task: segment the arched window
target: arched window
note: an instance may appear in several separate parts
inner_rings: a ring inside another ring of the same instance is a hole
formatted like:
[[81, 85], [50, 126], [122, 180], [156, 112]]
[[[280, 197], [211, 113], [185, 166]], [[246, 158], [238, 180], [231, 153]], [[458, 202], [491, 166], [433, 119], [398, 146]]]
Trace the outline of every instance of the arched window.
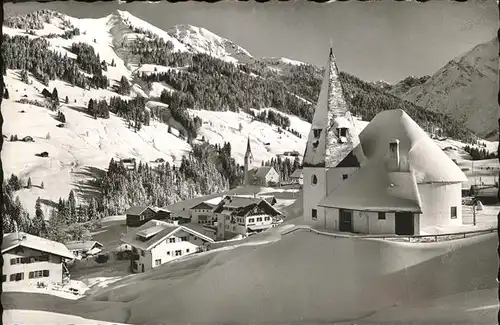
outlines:
[[318, 181], [317, 176], [313, 174], [312, 177], [311, 181], [312, 185], [316, 185]]

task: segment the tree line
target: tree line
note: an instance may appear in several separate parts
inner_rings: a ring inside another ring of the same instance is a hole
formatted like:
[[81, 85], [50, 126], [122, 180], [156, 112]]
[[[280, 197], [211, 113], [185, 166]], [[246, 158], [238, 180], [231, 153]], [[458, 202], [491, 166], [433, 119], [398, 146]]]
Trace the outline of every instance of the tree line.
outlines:
[[[75, 240], [84, 240], [89, 238], [89, 231], [99, 227], [99, 221], [103, 215], [97, 211], [97, 204], [95, 199], [92, 199], [88, 205], [77, 204], [76, 198], [74, 193], [71, 189], [67, 200], [60, 198], [56, 207], [51, 209], [47, 219], [41, 207], [41, 198], [37, 199], [35, 205], [35, 215], [32, 219], [21, 202], [19, 196], [15, 196], [15, 192], [24, 187], [23, 181], [13, 173], [8, 181], [3, 183], [2, 190], [2, 224], [4, 233], [14, 232], [16, 230], [30, 234], [64, 243]], [[27, 182], [27, 188], [31, 187], [31, 177]], [[42, 181], [41, 188], [44, 188]]]
[[478, 160], [491, 159], [498, 158], [498, 153], [492, 152], [484, 148], [478, 148], [473, 146], [467, 145], [463, 149], [468, 153], [469, 153], [473, 160]]
[[193, 144], [193, 151], [186, 156], [182, 157], [179, 167], [169, 163], [151, 164], [141, 162], [132, 169], [128, 169], [119, 161], [111, 160], [107, 171], [104, 177], [98, 181], [102, 194], [102, 202], [99, 206], [105, 215], [121, 214], [132, 205], [142, 205], [165, 206], [201, 195], [206, 195], [214, 193], [227, 191], [232, 186], [240, 185], [243, 174], [241, 169], [230, 156], [230, 145], [226, 144], [222, 147], [205, 144]]
[[[2, 73], [6, 76], [6, 69], [17, 69], [21, 70], [21, 78], [24, 82], [29, 83], [28, 72], [32, 73], [34, 77], [46, 85], [52, 80], [59, 79], [67, 82], [73, 85], [86, 89], [90, 87], [101, 88], [107, 88], [109, 85], [109, 80], [103, 75], [101, 64], [97, 65], [95, 61], [99, 58], [92, 49], [84, 45], [73, 45], [71, 49], [80, 54], [76, 60], [68, 58], [67, 54], [63, 55], [56, 53], [51, 50], [49, 41], [43, 38], [29, 38], [26, 36], [11, 36], [4, 34], [2, 45], [2, 54], [4, 62], [2, 66]], [[88, 77], [78, 70], [81, 69], [85, 71], [92, 71], [92, 77]]]

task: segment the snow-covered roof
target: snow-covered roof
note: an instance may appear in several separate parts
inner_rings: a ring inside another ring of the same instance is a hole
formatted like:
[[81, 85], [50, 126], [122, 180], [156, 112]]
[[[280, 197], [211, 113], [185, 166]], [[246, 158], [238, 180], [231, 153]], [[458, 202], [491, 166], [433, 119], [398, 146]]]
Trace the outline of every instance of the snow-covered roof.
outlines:
[[297, 169], [291, 174], [290, 178], [298, 178], [302, 177], [303, 172], [302, 169]]
[[19, 232], [19, 234], [15, 233], [10, 233], [3, 237], [2, 246], [2, 254], [3, 254], [18, 246], [24, 247], [48, 253], [66, 258], [73, 259], [74, 257], [73, 255], [64, 244], [29, 234], [23, 232]]
[[[353, 116], [350, 114], [341, 82], [333, 51], [330, 49], [329, 57], [320, 93], [314, 114], [312, 123], [304, 155], [303, 163], [304, 167], [336, 167], [349, 153], [359, 142], [357, 134], [358, 133]], [[347, 128], [346, 134], [342, 135], [338, 133], [338, 128]]]
[[[150, 220], [140, 227], [130, 231], [123, 236], [122, 235], [121, 241], [134, 247], [144, 250], [149, 250], [153, 248], [162, 241], [180, 231], [184, 231], [213, 244], [213, 239], [210, 238], [187, 227], [158, 220]], [[148, 233], [150, 229], [154, 230], [152, 236], [143, 240], [139, 240], [137, 237], [144, 233]]]
[[384, 159], [379, 158], [373, 160], [346, 179], [325, 198], [319, 202], [320, 206], [355, 210], [362, 211], [386, 212], [409, 211], [417, 213], [421, 213], [421, 202], [415, 178], [411, 172], [392, 172], [388, 170]]
[[464, 182], [468, 179], [461, 170], [418, 125], [407, 113], [400, 109], [392, 110], [383, 111], [375, 116], [359, 135], [361, 149], [356, 154], [362, 165], [368, 160], [376, 159], [386, 156], [389, 150], [389, 142], [394, 139], [399, 140], [399, 148], [401, 160], [409, 163], [410, 168], [414, 173], [418, 183], [455, 182]]
[[103, 246], [100, 242], [96, 241], [74, 241], [66, 243], [66, 247], [71, 251], [76, 250], [90, 251], [91, 250], [96, 246], [100, 247], [104, 247]]
[[255, 177], [260, 178], [265, 178], [271, 171], [275, 169], [271, 166], [263, 166], [258, 168], [257, 168], [254, 174]]
[[144, 211], [148, 209], [148, 208], [154, 211], [155, 212], [152, 208], [144, 206], [132, 206], [126, 211], [125, 212], [126, 215], [141, 215]]

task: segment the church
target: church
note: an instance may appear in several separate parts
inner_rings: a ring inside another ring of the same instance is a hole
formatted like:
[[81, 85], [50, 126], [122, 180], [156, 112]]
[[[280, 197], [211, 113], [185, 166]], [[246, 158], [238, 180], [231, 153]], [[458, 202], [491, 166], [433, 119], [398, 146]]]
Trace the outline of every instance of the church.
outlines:
[[333, 53], [331, 49], [303, 160], [303, 210], [305, 222], [315, 228], [366, 234], [418, 235], [426, 227], [441, 227], [462, 225], [461, 186], [468, 179], [461, 170], [430, 138], [404, 110], [390, 110], [379, 112], [365, 128], [351, 115]]
[[266, 166], [254, 167], [254, 160], [251, 148], [250, 141], [250, 137], [248, 137], [247, 143], [247, 147], [246, 152], [244, 158], [244, 184], [247, 185], [272, 186], [276, 186], [280, 184], [280, 176], [278, 172], [271, 166]]

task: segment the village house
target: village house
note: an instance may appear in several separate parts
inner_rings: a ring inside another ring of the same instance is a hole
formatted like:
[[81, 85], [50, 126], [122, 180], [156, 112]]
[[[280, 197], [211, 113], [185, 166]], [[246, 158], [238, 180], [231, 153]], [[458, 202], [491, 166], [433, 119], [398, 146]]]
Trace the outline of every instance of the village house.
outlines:
[[2, 243], [3, 271], [3, 275], [2, 282], [15, 282], [19, 284], [34, 285], [42, 283], [48, 286], [52, 284], [63, 284], [69, 281], [69, 272], [64, 263], [67, 260], [72, 260], [74, 257], [64, 244], [56, 242], [22, 232], [15, 232], [4, 235]]
[[167, 220], [171, 218], [171, 211], [165, 208], [156, 207], [152, 207], [152, 208], [155, 213], [155, 219], [160, 220]]
[[170, 223], [158, 220], [151, 220], [138, 228], [130, 231], [121, 238], [122, 242], [132, 247], [131, 262], [131, 268], [133, 272], [145, 272], [166, 263], [184, 256], [206, 250], [207, 245], [214, 242], [212, 239], [187, 227], [174, 223]]
[[102, 251], [103, 246], [100, 242], [96, 241], [73, 241], [68, 243], [67, 241], [66, 246], [71, 253], [73, 254], [76, 259], [86, 258], [87, 257], [96, 255]]
[[156, 218], [156, 211], [152, 207], [138, 206], [132, 206], [125, 212], [126, 216], [126, 223], [128, 227], [136, 227], [140, 226], [148, 221]]
[[403, 110], [382, 111], [358, 134], [356, 123], [348, 110], [332, 51], [330, 56], [304, 155], [304, 220], [314, 227], [357, 233], [410, 235], [419, 234], [421, 229], [430, 226], [462, 225], [461, 187], [467, 178], [459, 168]]
[[287, 151], [282, 154], [285, 156], [299, 157], [300, 155], [300, 153], [298, 151], [294, 150], [292, 151]]
[[121, 159], [120, 162], [122, 163], [126, 170], [134, 170], [136, 166], [136, 159], [134, 158], [124, 158], [126, 159]]
[[191, 223], [209, 224], [213, 224], [213, 212], [212, 214], [213, 208], [217, 205], [208, 201], [204, 201], [197, 204], [193, 206], [189, 209]]
[[284, 217], [281, 212], [274, 208], [272, 205], [274, 198], [262, 198], [235, 196], [226, 196], [213, 210], [214, 214], [217, 219], [217, 240], [224, 240], [231, 239], [239, 235], [245, 237], [268, 229], [282, 222]]
[[470, 189], [470, 193], [474, 198], [482, 203], [482, 204], [487, 205], [496, 205], [498, 202], [498, 194], [499, 188], [495, 186], [492, 185], [488, 186], [480, 186], [472, 185]]
[[303, 173], [302, 169], [297, 169], [290, 175], [290, 179], [292, 184], [296, 184], [302, 186], [303, 184]]

